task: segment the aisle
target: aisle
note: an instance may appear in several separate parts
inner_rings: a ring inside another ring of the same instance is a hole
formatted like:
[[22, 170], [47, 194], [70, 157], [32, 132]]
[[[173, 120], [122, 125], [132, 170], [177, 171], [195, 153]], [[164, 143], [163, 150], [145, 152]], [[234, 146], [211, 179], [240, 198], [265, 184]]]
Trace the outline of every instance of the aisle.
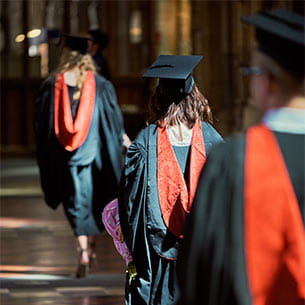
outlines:
[[50, 304], [63, 305], [67, 304], [82, 305], [105, 304], [114, 305], [123, 304], [124, 286], [124, 263], [115, 250], [111, 239], [105, 232], [99, 237], [97, 246], [98, 258], [88, 277], [84, 279], [75, 279], [74, 274], [77, 262], [77, 254], [75, 250], [75, 242], [71, 230], [66, 221], [61, 206], [56, 212], [47, 207], [43, 201], [39, 185], [37, 166], [33, 160], [1, 160], [0, 208], [0, 301], [1, 305], [37, 305]]

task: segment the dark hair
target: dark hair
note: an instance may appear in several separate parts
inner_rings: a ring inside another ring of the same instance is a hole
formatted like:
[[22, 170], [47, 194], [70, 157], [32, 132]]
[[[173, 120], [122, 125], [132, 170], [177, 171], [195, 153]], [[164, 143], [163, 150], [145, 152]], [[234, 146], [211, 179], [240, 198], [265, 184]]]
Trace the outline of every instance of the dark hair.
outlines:
[[107, 47], [109, 43], [109, 38], [108, 34], [98, 29], [93, 29], [95, 30], [89, 30], [88, 33], [92, 36], [93, 40], [93, 42], [98, 44], [99, 45], [99, 49], [100, 51], [106, 48], [108, 48]]
[[177, 102], [175, 98], [171, 92], [159, 86], [156, 89], [156, 91], [152, 98], [150, 108], [150, 115], [147, 123], [155, 123], [159, 126], [172, 126], [176, 125], [180, 123], [184, 123], [190, 128], [192, 128], [197, 120], [206, 121], [212, 123], [212, 113], [208, 101], [197, 88], [195, 83], [192, 90], [188, 95]]

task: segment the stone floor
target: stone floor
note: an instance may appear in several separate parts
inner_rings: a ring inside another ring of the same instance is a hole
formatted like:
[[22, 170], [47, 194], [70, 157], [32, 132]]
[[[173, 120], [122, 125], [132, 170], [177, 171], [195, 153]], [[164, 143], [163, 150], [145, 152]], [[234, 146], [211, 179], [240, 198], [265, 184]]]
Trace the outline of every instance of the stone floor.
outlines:
[[111, 237], [104, 232], [99, 237], [97, 247], [98, 257], [88, 277], [79, 280], [74, 277], [77, 261], [77, 255], [74, 238], [71, 230], [60, 207], [55, 211], [47, 207], [43, 200], [39, 184], [38, 171], [34, 160], [1, 160], [0, 209], [0, 305], [42, 305], [46, 304], [67, 305], [93, 305], [97, 304], [106, 305], [115, 305], [124, 304], [124, 262], [115, 250]]

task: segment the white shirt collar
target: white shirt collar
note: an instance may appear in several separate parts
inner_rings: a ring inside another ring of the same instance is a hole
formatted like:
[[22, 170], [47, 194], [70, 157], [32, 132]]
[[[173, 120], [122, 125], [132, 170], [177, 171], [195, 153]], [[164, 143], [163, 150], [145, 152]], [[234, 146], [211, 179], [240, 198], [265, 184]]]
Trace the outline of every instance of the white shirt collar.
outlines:
[[271, 130], [280, 132], [296, 134], [305, 134], [305, 109], [300, 109], [281, 107], [283, 108], [278, 108], [269, 110], [264, 116], [262, 120]]
[[[171, 144], [175, 146], [188, 146], [191, 144], [192, 136], [192, 129], [190, 129], [182, 123], [181, 124], [173, 126], [167, 127], [167, 130]], [[180, 137], [180, 131], [182, 134], [182, 140]], [[179, 132], [179, 127], [181, 128]]]

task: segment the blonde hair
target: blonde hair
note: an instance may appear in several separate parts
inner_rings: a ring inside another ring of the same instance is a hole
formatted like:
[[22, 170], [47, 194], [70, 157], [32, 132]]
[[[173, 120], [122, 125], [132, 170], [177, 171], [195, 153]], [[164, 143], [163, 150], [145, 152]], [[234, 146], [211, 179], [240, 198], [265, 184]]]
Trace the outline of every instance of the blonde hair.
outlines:
[[80, 98], [81, 91], [86, 75], [86, 71], [91, 71], [95, 74], [96, 70], [92, 57], [88, 54], [82, 54], [77, 51], [74, 51], [64, 48], [63, 51], [58, 68], [55, 70], [54, 74], [63, 73], [75, 68], [76, 66], [76, 84], [78, 89], [73, 93], [73, 99], [75, 100]]

